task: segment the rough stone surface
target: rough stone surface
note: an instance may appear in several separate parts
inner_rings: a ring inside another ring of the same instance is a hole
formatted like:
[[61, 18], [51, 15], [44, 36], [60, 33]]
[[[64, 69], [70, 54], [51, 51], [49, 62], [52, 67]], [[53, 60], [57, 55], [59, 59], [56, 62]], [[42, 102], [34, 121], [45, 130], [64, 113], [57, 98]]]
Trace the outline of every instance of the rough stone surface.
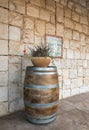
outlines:
[[[8, 25], [0, 23], [0, 39], [8, 39]], [[3, 36], [3, 34], [4, 34], [4, 35]]]
[[19, 14], [12, 11], [10, 11], [9, 14], [9, 24], [16, 26], [22, 27], [23, 21], [23, 16]]
[[8, 87], [3, 86], [5, 87], [0, 87], [0, 102], [3, 102], [8, 101]]
[[28, 4], [27, 9], [27, 15], [37, 18], [39, 18], [39, 7], [31, 6], [33, 5]]
[[9, 81], [15, 83], [20, 83], [21, 79], [21, 65], [19, 64], [9, 64]]
[[8, 41], [6, 40], [0, 40], [0, 55], [8, 55]]
[[41, 20], [36, 20], [35, 23], [35, 34], [39, 36], [41, 36], [45, 35], [45, 22]]
[[40, 19], [47, 21], [50, 21], [50, 12], [44, 9], [41, 9], [40, 12]]
[[55, 26], [53, 24], [47, 23], [46, 26], [46, 34], [56, 35], [55, 34]]
[[8, 10], [0, 7], [0, 22], [4, 23], [8, 23]]
[[20, 41], [21, 35], [20, 28], [12, 26], [10, 26], [9, 29], [9, 39], [12, 40], [16, 41]]
[[2, 87], [3, 85], [3, 87], [8, 85], [8, 71], [4, 71], [6, 72], [0, 72], [0, 87]]
[[25, 1], [23, 0], [9, 0], [9, 9], [17, 12], [23, 14], [25, 14]]
[[0, 67], [0, 71], [7, 71], [8, 69], [8, 56], [0, 56], [0, 64], [1, 62]]
[[0, 0], [0, 6], [3, 7], [8, 8], [8, 0]]

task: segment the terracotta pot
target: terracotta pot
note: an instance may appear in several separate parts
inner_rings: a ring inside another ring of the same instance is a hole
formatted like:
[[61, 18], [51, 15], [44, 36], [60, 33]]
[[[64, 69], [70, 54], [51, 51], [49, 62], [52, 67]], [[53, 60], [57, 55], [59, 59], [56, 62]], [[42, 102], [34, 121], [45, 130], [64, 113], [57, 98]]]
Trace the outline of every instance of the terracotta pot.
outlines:
[[31, 60], [34, 66], [41, 67], [47, 67], [49, 64], [51, 60], [51, 58], [49, 57], [32, 57]]

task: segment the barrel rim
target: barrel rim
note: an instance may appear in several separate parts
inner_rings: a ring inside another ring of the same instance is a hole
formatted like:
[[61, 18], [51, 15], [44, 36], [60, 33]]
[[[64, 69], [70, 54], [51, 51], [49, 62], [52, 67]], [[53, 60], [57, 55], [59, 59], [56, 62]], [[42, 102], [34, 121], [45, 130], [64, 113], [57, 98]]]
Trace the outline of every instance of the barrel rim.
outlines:
[[24, 102], [25, 106], [38, 108], [46, 108], [54, 106], [59, 104], [59, 100], [49, 103], [44, 104], [32, 103], [26, 100], [24, 100]]
[[26, 88], [33, 89], [46, 89], [59, 88], [59, 84], [57, 83], [58, 84], [46, 85], [42, 86], [44, 85], [31, 85], [24, 83], [24, 87]]
[[57, 67], [56, 66], [52, 66], [42, 67], [28, 66], [27, 65], [27, 69], [33, 70], [36, 71], [56, 71], [57, 69]]

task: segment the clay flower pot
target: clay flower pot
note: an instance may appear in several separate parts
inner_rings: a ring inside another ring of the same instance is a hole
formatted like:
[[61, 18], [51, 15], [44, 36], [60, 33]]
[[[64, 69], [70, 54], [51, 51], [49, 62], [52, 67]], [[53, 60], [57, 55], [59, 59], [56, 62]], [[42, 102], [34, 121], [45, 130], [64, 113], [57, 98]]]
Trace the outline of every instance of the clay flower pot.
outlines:
[[51, 58], [49, 57], [32, 57], [31, 60], [34, 66], [39, 67], [46, 67], [50, 64]]

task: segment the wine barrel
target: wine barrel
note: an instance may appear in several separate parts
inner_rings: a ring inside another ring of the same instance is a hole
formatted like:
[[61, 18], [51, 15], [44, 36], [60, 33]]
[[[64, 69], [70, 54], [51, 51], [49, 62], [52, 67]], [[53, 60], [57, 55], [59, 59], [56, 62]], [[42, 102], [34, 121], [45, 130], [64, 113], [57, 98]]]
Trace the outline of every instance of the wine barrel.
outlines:
[[47, 67], [37, 67], [29, 66], [31, 67], [27, 67], [26, 70], [24, 85], [24, 95], [25, 111], [27, 119], [31, 122], [37, 124], [43, 124], [48, 123], [52, 121], [56, 118], [56, 114], [58, 106], [59, 96], [59, 90], [58, 79], [57, 68], [53, 66]]

